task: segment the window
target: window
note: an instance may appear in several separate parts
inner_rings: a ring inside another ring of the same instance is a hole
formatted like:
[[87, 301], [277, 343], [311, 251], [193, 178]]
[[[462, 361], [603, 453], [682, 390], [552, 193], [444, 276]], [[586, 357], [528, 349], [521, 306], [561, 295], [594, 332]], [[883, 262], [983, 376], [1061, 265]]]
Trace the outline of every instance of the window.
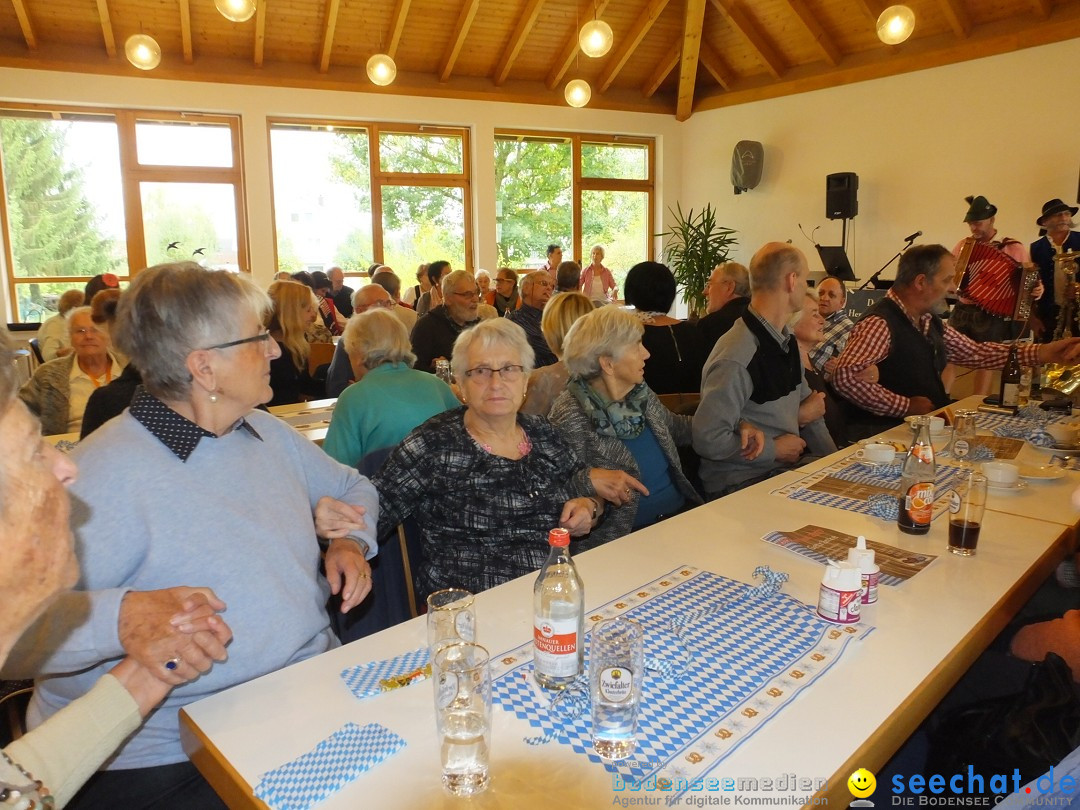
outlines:
[[314, 266], [339, 266], [349, 275], [361, 275], [375, 262], [393, 267], [406, 284], [419, 264], [445, 258], [456, 268], [472, 269], [468, 131], [464, 128], [371, 124], [283, 119], [270, 122], [270, 137], [278, 270], [296, 271]]
[[591, 248], [599, 243], [605, 250], [604, 264], [613, 270], [620, 289], [628, 268], [652, 257], [653, 209], [653, 140], [615, 136], [496, 131], [495, 152], [497, 232], [499, 263], [516, 268], [543, 266], [547, 244], [556, 242], [564, 247], [564, 256], [589, 265]]
[[114, 272], [124, 283], [141, 268], [164, 261], [191, 259], [210, 267], [234, 270], [247, 269], [247, 250], [243, 220], [242, 176], [239, 166], [239, 120], [234, 117], [124, 111], [109, 112], [12, 106], [0, 108], [0, 147], [3, 193], [0, 197], [0, 223], [11, 308], [17, 322], [41, 322], [55, 313], [57, 299], [65, 289], [82, 288], [90, 277], [103, 272]]

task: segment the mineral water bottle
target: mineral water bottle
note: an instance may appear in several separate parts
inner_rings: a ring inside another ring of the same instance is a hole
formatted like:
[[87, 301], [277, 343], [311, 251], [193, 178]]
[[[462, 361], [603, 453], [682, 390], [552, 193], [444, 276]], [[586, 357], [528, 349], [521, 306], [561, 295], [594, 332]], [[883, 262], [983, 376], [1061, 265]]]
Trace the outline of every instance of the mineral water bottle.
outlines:
[[574, 682], [583, 671], [584, 645], [584, 589], [569, 551], [569, 534], [566, 529], [556, 528], [549, 532], [550, 554], [535, 583], [533, 600], [534, 626], [534, 668], [536, 680], [543, 688], [562, 689]]
[[930, 440], [929, 417], [921, 416], [912, 419], [913, 438], [902, 468], [899, 498], [898, 526], [902, 532], [912, 534], [925, 534], [929, 531], [933, 508], [936, 467], [933, 448]]
[[594, 627], [591, 634], [589, 670], [592, 711], [592, 737], [594, 749], [600, 756], [612, 760], [624, 759], [634, 752], [644, 673], [644, 631], [638, 623], [621, 616], [601, 623]]

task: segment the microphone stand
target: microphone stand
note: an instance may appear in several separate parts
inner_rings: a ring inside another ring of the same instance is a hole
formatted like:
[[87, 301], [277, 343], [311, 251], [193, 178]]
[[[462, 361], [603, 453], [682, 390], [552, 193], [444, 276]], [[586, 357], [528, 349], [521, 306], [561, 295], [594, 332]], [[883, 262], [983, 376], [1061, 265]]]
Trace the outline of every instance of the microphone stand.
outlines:
[[906, 250], [912, 246], [914, 239], [906, 240], [906, 245], [891, 258], [880, 268], [867, 279], [858, 289], [861, 290], [873, 284], [881, 274], [887, 268], [903, 254]]

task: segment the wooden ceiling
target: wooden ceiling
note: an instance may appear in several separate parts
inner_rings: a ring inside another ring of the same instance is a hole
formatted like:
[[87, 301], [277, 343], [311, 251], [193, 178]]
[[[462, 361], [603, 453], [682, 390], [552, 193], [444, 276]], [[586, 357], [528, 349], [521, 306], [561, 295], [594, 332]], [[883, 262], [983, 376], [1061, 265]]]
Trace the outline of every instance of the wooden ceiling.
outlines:
[[[216, 11], [212, 0], [0, 0], [0, 66], [165, 78], [565, 105], [562, 86], [571, 78], [585, 78], [593, 88], [591, 107], [669, 113], [684, 121], [692, 112], [896, 74], [1080, 37], [1080, 0], [907, 0], [916, 15], [915, 35], [899, 47], [882, 45], [875, 35], [875, 19], [887, 3], [877, 0], [260, 0], [256, 16], [244, 23], [229, 22]], [[163, 62], [147, 74], [130, 67], [122, 55], [125, 38], [140, 31], [152, 34], [162, 46]], [[577, 30], [596, 14], [614, 28], [614, 47], [606, 56], [594, 60], [577, 51]], [[388, 88], [377, 88], [366, 79], [364, 67], [370, 54], [388, 51], [398, 64], [398, 80]], [[957, 93], [984, 92], [992, 99], [992, 88], [957, 88]]]

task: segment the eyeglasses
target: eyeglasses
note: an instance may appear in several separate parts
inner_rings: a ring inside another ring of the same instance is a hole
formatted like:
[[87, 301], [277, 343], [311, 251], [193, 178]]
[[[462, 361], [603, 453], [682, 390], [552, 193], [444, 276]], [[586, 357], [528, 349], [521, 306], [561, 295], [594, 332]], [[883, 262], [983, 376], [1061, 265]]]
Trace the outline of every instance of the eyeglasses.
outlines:
[[478, 290], [476, 289], [466, 291], [455, 291], [449, 294], [457, 296], [464, 298], [474, 298], [478, 296]]
[[265, 331], [253, 336], [207, 347], [204, 350], [224, 349], [244, 344], [270, 340], [270, 333]]
[[513, 285], [514, 281], [513, 279], [505, 278], [497, 278], [495, 283], [509, 283]]
[[505, 382], [515, 382], [520, 378], [524, 371], [524, 367], [519, 364], [509, 364], [497, 369], [482, 366], [471, 369], [465, 371], [465, 376], [471, 379], [476, 379], [485, 382], [490, 381], [494, 373], [498, 373], [501, 379]]
[[79, 328], [72, 331], [73, 334], [82, 336], [83, 335], [101, 335], [101, 330], [93, 327], [89, 328], [83, 327], [84, 328]]

